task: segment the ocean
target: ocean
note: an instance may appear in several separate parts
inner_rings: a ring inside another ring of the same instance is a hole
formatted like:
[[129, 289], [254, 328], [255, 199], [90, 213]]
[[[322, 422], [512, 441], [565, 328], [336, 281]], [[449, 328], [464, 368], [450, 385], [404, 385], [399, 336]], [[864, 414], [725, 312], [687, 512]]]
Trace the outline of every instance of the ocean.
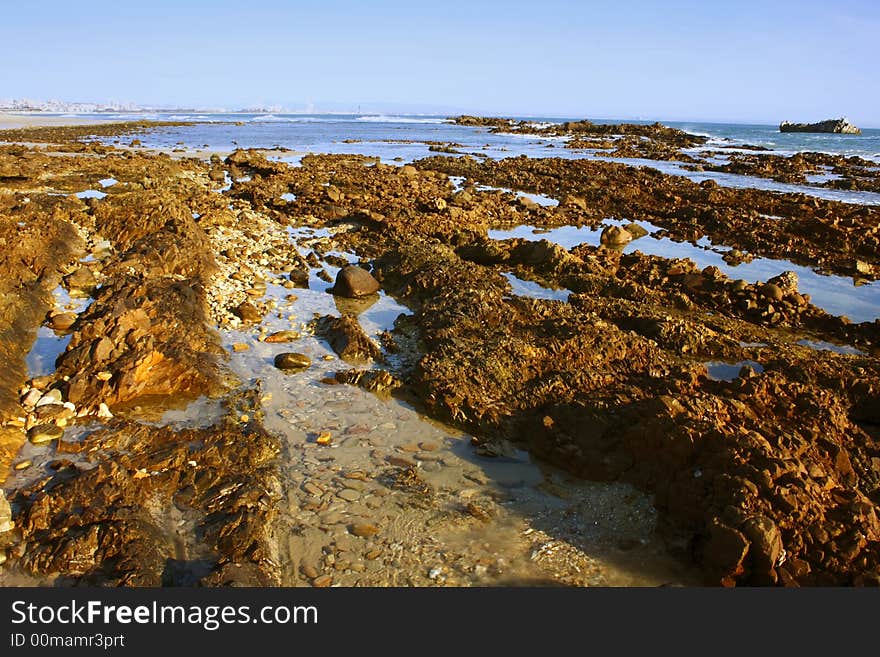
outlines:
[[[755, 188], [781, 192], [799, 192], [827, 199], [860, 204], [880, 205], [880, 194], [829, 189], [780, 183], [769, 179], [713, 172], [689, 171], [676, 162], [609, 157], [606, 152], [589, 149], [564, 149], [565, 139], [489, 132], [482, 128], [456, 125], [443, 116], [336, 114], [208, 114], [186, 113], [113, 114], [103, 113], [66, 116], [121, 120], [199, 121], [196, 125], [158, 128], [140, 138], [144, 146], [155, 148], [201, 148], [226, 152], [239, 148], [290, 148], [295, 154], [280, 154], [278, 158], [295, 164], [304, 153], [336, 153], [375, 156], [388, 163], [401, 163], [443, 153], [431, 151], [429, 142], [453, 143], [457, 152], [500, 158], [521, 156], [600, 159], [656, 168], [665, 173], [684, 176], [697, 182], [710, 178], [723, 186]], [[762, 146], [782, 155], [811, 151], [862, 157], [880, 163], [880, 129], [867, 129], [859, 136], [795, 133], [779, 133], [778, 126], [687, 122], [666, 122], [670, 126], [711, 138], [705, 146], [687, 151], [696, 155], [701, 150], [715, 150], [722, 146]], [[537, 122], [559, 122], [578, 119], [562, 117], [512, 117]], [[609, 120], [596, 120], [595, 123], [615, 123]]]
[[[240, 113], [208, 114], [172, 113], [69, 114], [64, 116], [122, 120], [139, 120], [198, 121], [207, 123], [185, 128], [176, 128], [166, 132], [166, 139], [155, 140], [166, 146], [174, 145], [172, 135], [188, 143], [201, 140], [217, 148], [232, 148], [237, 144], [243, 147], [269, 147], [280, 145], [306, 150], [332, 146], [342, 139], [381, 140], [393, 139], [456, 142], [475, 147], [487, 145], [497, 148], [515, 146], [510, 135], [490, 135], [480, 129], [455, 125], [440, 115], [307, 114], [248, 114]], [[880, 129], [863, 129], [862, 135], [817, 134], [807, 133], [780, 133], [777, 125], [700, 122], [662, 121], [666, 125], [689, 132], [710, 137], [709, 148], [725, 145], [758, 145], [786, 155], [808, 151], [863, 157], [880, 163]], [[541, 123], [580, 120], [584, 117], [530, 117], [510, 117]], [[623, 122], [649, 124], [653, 121], [591, 119], [596, 123], [603, 124]], [[245, 125], [221, 125], [228, 122], [240, 122]]]
[[[287, 149], [269, 157], [296, 165], [305, 153], [359, 154], [378, 157], [386, 163], [399, 164], [434, 155], [457, 155], [431, 151], [429, 142], [452, 143], [457, 153], [480, 154], [489, 158], [530, 157], [590, 158], [652, 167], [668, 174], [683, 176], [698, 182], [709, 178], [724, 186], [799, 193], [854, 204], [880, 206], [880, 194], [783, 183], [759, 177], [704, 171], [689, 171], [678, 162], [610, 157], [601, 151], [564, 148], [565, 139], [490, 132], [483, 128], [456, 125], [443, 116], [413, 116], [338, 114], [198, 114], [166, 113], [158, 114], [112, 114], [78, 115], [104, 119], [127, 120], [145, 119], [200, 122], [192, 125], [159, 127], [138, 137], [144, 146], [172, 150], [176, 148], [230, 151], [238, 148]], [[665, 257], [688, 257], [703, 266], [714, 264], [730, 276], [763, 281], [786, 270], [799, 272], [802, 291], [812, 294], [815, 304], [834, 314], [844, 314], [854, 321], [872, 321], [880, 316], [880, 282], [865, 283], [840, 276], [826, 276], [788, 261], [759, 259], [749, 265], [729, 266], [719, 257], [727, 247], [705, 243], [678, 243], [667, 240], [643, 239], [632, 247], [644, 252]], [[785, 156], [802, 151], [818, 151], [849, 156], [856, 155], [880, 163], [880, 130], [866, 129], [861, 136], [778, 132], [778, 126], [687, 122], [668, 122], [667, 125], [711, 138], [705, 146], [687, 151], [698, 155], [699, 150], [715, 150], [722, 146], [763, 146]], [[566, 121], [565, 117], [513, 117], [537, 122]], [[107, 143], [129, 141], [129, 137], [104, 139]]]

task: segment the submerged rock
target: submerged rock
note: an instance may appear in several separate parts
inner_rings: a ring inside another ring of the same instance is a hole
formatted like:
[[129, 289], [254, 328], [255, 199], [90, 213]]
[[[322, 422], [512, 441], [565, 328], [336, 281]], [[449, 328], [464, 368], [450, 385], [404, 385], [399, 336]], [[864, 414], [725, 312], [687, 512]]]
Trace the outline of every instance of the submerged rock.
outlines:
[[379, 359], [381, 352], [377, 346], [362, 329], [357, 319], [347, 315], [340, 317], [335, 317], [327, 315], [320, 318], [317, 323], [317, 332], [328, 341], [332, 349], [342, 358], [348, 360], [356, 360]]
[[337, 275], [334, 287], [330, 289], [331, 293], [338, 296], [353, 298], [361, 297], [376, 293], [380, 290], [380, 284], [369, 272], [362, 268], [354, 265], [349, 265], [341, 269]]

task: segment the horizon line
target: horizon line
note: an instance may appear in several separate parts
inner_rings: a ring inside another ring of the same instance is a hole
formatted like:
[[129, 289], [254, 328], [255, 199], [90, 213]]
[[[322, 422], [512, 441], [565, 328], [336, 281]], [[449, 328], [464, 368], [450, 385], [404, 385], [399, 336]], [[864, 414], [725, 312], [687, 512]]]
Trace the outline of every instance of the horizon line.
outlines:
[[[747, 125], [776, 126], [787, 119], [772, 121], [765, 119], [697, 118], [676, 118], [652, 116], [601, 116], [530, 113], [515, 113], [483, 112], [474, 110], [447, 112], [425, 111], [421, 112], [384, 110], [380, 111], [359, 111], [295, 109], [273, 106], [269, 110], [258, 106], [249, 108], [243, 107], [238, 109], [171, 106], [152, 106], [130, 103], [133, 107], [123, 108], [109, 108], [115, 101], [103, 103], [94, 101], [60, 101], [56, 100], [36, 101], [29, 99], [19, 99], [22, 101], [47, 104], [56, 103], [70, 105], [94, 105], [99, 108], [92, 111], [55, 110], [32, 107], [18, 109], [0, 105], [0, 113], [86, 114], [137, 113], [170, 113], [181, 112], [213, 115], [260, 114], [271, 115], [386, 116], [448, 118], [465, 115], [487, 118], [587, 120], [612, 121], [640, 121]], [[802, 121], [809, 123], [827, 120], [848, 119], [845, 114], [816, 121]], [[871, 123], [858, 126], [867, 129], [879, 129], [880, 125]], [[8, 98], [0, 102], [16, 101]], [[380, 105], [371, 101], [369, 105]], [[129, 104], [120, 102], [119, 106]], [[327, 102], [326, 104], [343, 104]]]

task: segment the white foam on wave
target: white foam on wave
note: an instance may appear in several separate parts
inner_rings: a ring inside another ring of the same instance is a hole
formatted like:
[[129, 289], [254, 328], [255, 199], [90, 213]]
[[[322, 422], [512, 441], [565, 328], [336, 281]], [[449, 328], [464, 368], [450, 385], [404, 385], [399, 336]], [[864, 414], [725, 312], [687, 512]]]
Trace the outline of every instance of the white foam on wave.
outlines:
[[397, 115], [362, 115], [357, 118], [357, 121], [383, 123], [404, 123], [427, 124], [438, 124], [447, 123], [448, 119], [433, 117], [403, 116]]

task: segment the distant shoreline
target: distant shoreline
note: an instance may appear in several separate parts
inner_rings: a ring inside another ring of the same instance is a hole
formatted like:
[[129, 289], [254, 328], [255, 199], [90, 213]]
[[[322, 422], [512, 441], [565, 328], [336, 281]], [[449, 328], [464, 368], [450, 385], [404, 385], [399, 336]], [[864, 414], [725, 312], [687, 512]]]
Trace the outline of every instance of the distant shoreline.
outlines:
[[0, 111], [0, 130], [4, 129], [55, 126], [81, 125], [111, 123], [118, 123], [120, 119], [111, 117], [99, 119], [90, 117], [46, 115], [40, 112], [12, 112]]

